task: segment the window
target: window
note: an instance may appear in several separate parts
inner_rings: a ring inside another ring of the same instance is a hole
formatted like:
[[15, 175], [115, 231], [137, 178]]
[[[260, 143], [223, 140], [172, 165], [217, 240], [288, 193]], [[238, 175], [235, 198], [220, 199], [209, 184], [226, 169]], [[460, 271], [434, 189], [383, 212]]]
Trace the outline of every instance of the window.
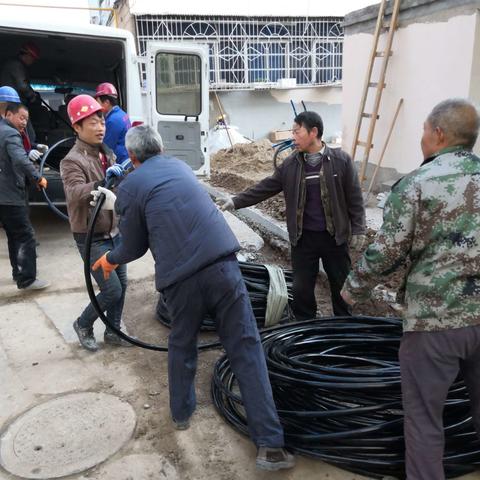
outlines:
[[156, 104], [157, 110], [160, 114], [173, 115], [198, 116], [201, 112], [201, 60], [198, 55], [174, 53], [158, 53], [156, 57]]

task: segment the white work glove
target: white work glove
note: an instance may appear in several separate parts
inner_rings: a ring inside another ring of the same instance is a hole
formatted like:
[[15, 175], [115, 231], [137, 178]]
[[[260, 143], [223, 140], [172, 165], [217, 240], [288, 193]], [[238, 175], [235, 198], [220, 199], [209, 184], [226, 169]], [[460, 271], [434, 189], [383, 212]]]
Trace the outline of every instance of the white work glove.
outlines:
[[116, 164], [114, 165], [109, 167], [106, 171], [106, 178], [107, 180], [113, 177], [123, 177], [125, 173], [124, 169], [123, 168], [120, 164]]
[[43, 154], [45, 154], [49, 149], [48, 145], [42, 144], [37, 144], [36, 147], [36, 149], [40, 151]]
[[39, 151], [35, 149], [33, 149], [28, 153], [28, 157], [32, 162], [36, 162], [40, 159], [43, 154]]
[[221, 211], [230, 211], [235, 210], [235, 206], [233, 200], [231, 196], [227, 196], [227, 197], [220, 199], [219, 203]]
[[353, 235], [350, 242], [350, 248], [353, 250], [360, 251], [362, 248], [364, 244], [366, 239], [366, 235], [364, 234], [356, 234], [358, 235]]
[[101, 193], [105, 194], [105, 200], [102, 205], [101, 210], [113, 210], [116, 199], [116, 195], [110, 190], [106, 188], [99, 186], [97, 190], [94, 190], [90, 192], [94, 199], [90, 203], [91, 207], [96, 207], [98, 199]]

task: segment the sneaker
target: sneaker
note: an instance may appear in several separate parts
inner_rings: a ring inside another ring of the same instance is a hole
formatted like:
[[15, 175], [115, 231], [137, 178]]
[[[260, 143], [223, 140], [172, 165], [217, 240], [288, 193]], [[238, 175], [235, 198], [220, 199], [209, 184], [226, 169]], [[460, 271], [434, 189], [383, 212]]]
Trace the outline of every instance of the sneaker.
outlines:
[[187, 430], [190, 426], [190, 419], [186, 419], [188, 420], [180, 421], [173, 420], [174, 425], [175, 429], [180, 430]]
[[93, 352], [98, 350], [99, 348], [94, 336], [93, 332], [93, 328], [85, 328], [81, 327], [78, 323], [78, 319], [73, 323], [73, 327], [78, 336], [79, 341], [82, 346], [86, 349]]
[[34, 282], [29, 285], [25, 287], [18, 287], [19, 289], [26, 290], [39, 290], [44, 289], [50, 286], [50, 282], [44, 280], [36, 279], [35, 278]]
[[259, 447], [257, 452], [256, 463], [256, 467], [263, 470], [273, 471], [281, 469], [285, 469], [292, 468], [295, 464], [295, 457], [283, 448]]
[[113, 332], [105, 331], [104, 336], [104, 343], [106, 344], [123, 347], [133, 347], [134, 345], [126, 340], [120, 337], [116, 334]]

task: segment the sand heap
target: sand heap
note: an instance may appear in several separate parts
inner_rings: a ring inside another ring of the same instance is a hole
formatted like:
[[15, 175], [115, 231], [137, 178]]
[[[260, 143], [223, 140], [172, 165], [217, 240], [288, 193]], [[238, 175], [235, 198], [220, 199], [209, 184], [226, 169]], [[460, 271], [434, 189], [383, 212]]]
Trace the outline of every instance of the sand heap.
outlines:
[[[274, 170], [273, 159], [275, 151], [271, 143], [267, 138], [248, 144], [238, 144], [228, 149], [224, 149], [219, 151], [211, 157], [211, 181], [213, 185], [220, 186], [226, 189], [232, 193], [237, 193], [248, 188], [264, 178], [272, 174]], [[280, 194], [258, 205], [263, 209], [276, 218], [283, 220], [285, 219], [285, 210], [283, 194]], [[291, 152], [290, 150], [279, 155], [279, 163]]]
[[248, 144], [235, 144], [232, 148], [220, 150], [211, 157], [211, 168], [212, 172], [218, 172], [236, 174], [251, 180], [257, 181], [273, 173], [273, 162], [274, 150], [271, 143], [267, 138], [262, 140]]

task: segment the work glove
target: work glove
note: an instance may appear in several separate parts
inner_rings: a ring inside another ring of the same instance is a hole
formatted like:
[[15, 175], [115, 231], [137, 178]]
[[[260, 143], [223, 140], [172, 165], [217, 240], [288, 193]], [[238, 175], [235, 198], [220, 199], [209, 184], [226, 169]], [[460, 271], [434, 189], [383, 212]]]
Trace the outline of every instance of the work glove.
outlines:
[[94, 190], [90, 192], [93, 197], [93, 199], [90, 203], [91, 206], [96, 207], [99, 197], [102, 193], [105, 194], [105, 200], [101, 208], [103, 210], [113, 210], [116, 199], [116, 195], [110, 190], [104, 187], [99, 186], [97, 190]]
[[353, 235], [350, 242], [350, 248], [353, 250], [359, 251], [362, 249], [366, 239], [366, 235], [362, 234], [356, 234], [358, 235]]
[[42, 157], [43, 153], [36, 149], [31, 149], [28, 154], [28, 158], [33, 162], [36, 162]]
[[43, 154], [45, 154], [49, 149], [48, 145], [42, 144], [37, 144], [35, 148]]
[[106, 169], [106, 178], [107, 180], [113, 177], [123, 177], [125, 173], [125, 172], [122, 166], [118, 164], [116, 164]]
[[219, 202], [221, 211], [230, 211], [235, 210], [235, 206], [233, 200], [234, 199], [230, 196], [226, 196], [228, 197], [222, 198]]
[[103, 270], [103, 275], [105, 280], [108, 280], [110, 276], [111, 272], [113, 272], [118, 266], [118, 264], [112, 264], [107, 260], [107, 256], [108, 252], [101, 257], [93, 264], [92, 269], [94, 271], [98, 270], [99, 267]]
[[38, 187], [42, 189], [46, 189], [47, 187], [48, 182], [47, 182], [46, 178], [42, 177], [38, 180], [37, 185]]

